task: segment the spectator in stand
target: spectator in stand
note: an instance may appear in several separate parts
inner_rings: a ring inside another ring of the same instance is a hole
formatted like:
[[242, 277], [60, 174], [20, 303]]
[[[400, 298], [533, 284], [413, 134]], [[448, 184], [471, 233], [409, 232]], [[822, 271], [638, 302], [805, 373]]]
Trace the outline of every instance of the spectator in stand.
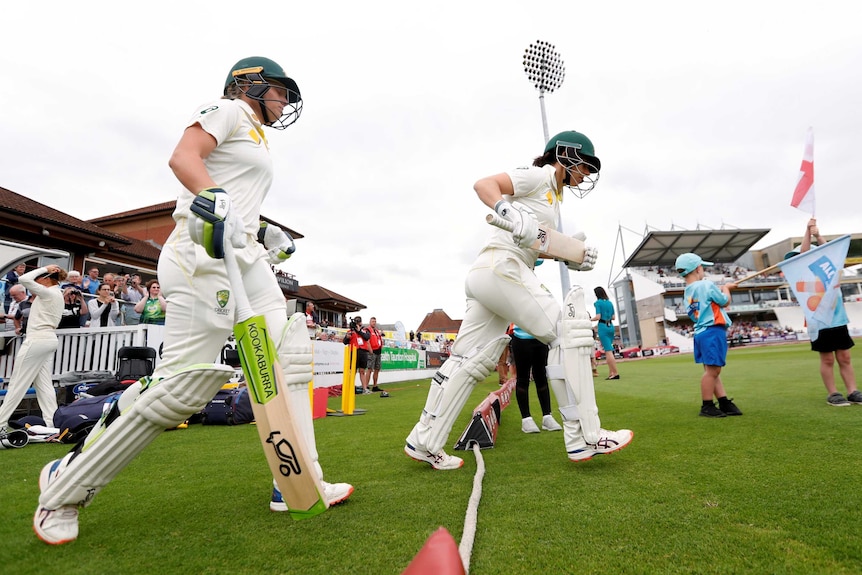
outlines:
[[100, 327], [115, 326], [120, 313], [119, 308], [119, 304], [116, 299], [110, 285], [103, 283], [98, 287], [96, 297], [90, 300], [87, 305], [89, 310], [90, 320], [90, 327]]
[[21, 305], [29, 305], [26, 289], [22, 285], [18, 284], [13, 286], [10, 290], [11, 303], [7, 307], [5, 315], [5, 327], [7, 332], [12, 332], [19, 336], [20, 322], [16, 318]]
[[382, 362], [383, 333], [377, 327], [377, 322], [376, 317], [371, 317], [368, 329], [370, 335], [369, 342], [371, 350], [370, 369], [372, 382], [371, 392], [379, 392], [384, 391], [378, 385], [378, 380]]
[[362, 326], [362, 320], [361, 316], [355, 316], [350, 322], [348, 331], [343, 340], [344, 345], [349, 345], [355, 349], [357, 371], [359, 372], [361, 387], [356, 390], [356, 394], [370, 394], [373, 392], [368, 388], [369, 374], [369, 361], [372, 361], [370, 343], [370, 334], [368, 330]]
[[411, 330], [409, 333], [409, 340], [411, 343], [415, 341], [415, 335], [414, 331]]
[[600, 341], [605, 352], [605, 356], [609, 371], [609, 376], [605, 379], [610, 380], [616, 380], [620, 379], [614, 354], [615, 347], [614, 346], [615, 330], [613, 323], [615, 316], [613, 305], [609, 300], [607, 293], [601, 286], [594, 287], [594, 293], [597, 299], [595, 303], [596, 314], [590, 320], [598, 322], [597, 330]]
[[26, 272], [26, 264], [20, 263], [6, 274], [5, 278], [4, 295], [4, 304], [8, 310], [8, 306], [13, 302], [10, 293], [11, 288], [19, 283], [19, 277]]
[[65, 283], [61, 285], [61, 289], [65, 290], [67, 287], [72, 287], [80, 291], [84, 291], [82, 283], [82, 278], [81, 273], [75, 270], [68, 271], [68, 274]]
[[92, 267], [87, 271], [87, 275], [82, 278], [82, 289], [92, 295], [97, 295], [98, 289], [101, 283], [98, 278], [99, 276], [99, 269], [96, 267]]
[[125, 291], [122, 298], [126, 303], [123, 307], [123, 320], [126, 326], [137, 325], [140, 323], [141, 314], [135, 310], [136, 304], [147, 297], [148, 293], [146, 288], [141, 283], [141, 277], [137, 274], [132, 274], [128, 279]]
[[542, 429], [549, 431], [558, 431], [563, 430], [552, 414], [549, 385], [546, 371], [548, 360], [549, 350], [548, 346], [517, 326], [513, 326], [511, 342], [511, 353], [516, 370], [516, 398], [522, 419], [522, 433], [539, 433], [540, 429], [532, 418], [529, 402], [529, 384], [531, 376], [535, 383], [536, 390], [543, 416], [542, 421]]
[[84, 326], [89, 317], [89, 310], [81, 291], [73, 285], [66, 284], [68, 287], [62, 289], [64, 305], [61, 319], [57, 327], [60, 329], [75, 329]]
[[[819, 331], [817, 339], [811, 341], [811, 350], [819, 353], [820, 361], [820, 375], [828, 393], [827, 404], [834, 406], [848, 406], [852, 404], [862, 404], [862, 393], [858, 390], [851, 358], [850, 350], [855, 344], [849, 333], [848, 327], [849, 319], [846, 312], [839, 285], [834, 288], [839, 290], [830, 327]], [[820, 234], [815, 218], [810, 218], [800, 248], [800, 254], [810, 250], [812, 237], [816, 240], [818, 246], [826, 243]], [[836, 362], [847, 393], [846, 399], [838, 390], [835, 383], [834, 366]], [[791, 251], [785, 258], [794, 255]]]
[[32, 292], [36, 297], [31, 310], [28, 336], [19, 350], [15, 360], [10, 386], [0, 411], [0, 433], [6, 430], [10, 418], [31, 385], [35, 387], [40, 410], [47, 426], [53, 427], [53, 416], [57, 406], [56, 392], [51, 379], [51, 361], [58, 346], [55, 330], [62, 316], [63, 300], [59, 285], [66, 277], [66, 271], [54, 264], [32, 270], [20, 276], [20, 283]]
[[126, 312], [126, 308], [129, 307], [125, 299], [125, 294], [127, 286], [128, 276], [120, 274], [110, 274], [113, 275], [110, 282], [115, 298], [119, 304], [120, 314], [114, 324], [119, 326], [124, 325], [124, 320]]
[[167, 302], [161, 293], [160, 285], [157, 279], [151, 279], [146, 284], [146, 288], [148, 295], [147, 299], [142, 299], [135, 305], [134, 309], [136, 313], [140, 314], [140, 323], [145, 324], [165, 325]]
[[306, 319], [306, 324], [308, 331], [309, 339], [313, 340], [317, 338], [318, 330], [320, 327], [318, 315], [315, 310], [315, 304], [310, 301], [306, 303], [305, 311]]

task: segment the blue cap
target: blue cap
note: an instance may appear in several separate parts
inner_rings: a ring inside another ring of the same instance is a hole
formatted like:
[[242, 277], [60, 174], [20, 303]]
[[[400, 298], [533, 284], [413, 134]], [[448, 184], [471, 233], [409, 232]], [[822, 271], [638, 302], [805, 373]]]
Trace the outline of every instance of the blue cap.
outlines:
[[715, 264], [712, 262], [704, 261], [701, 257], [694, 253], [685, 253], [677, 257], [675, 264], [676, 271], [682, 276], [686, 276], [695, 270], [700, 266], [711, 266]]

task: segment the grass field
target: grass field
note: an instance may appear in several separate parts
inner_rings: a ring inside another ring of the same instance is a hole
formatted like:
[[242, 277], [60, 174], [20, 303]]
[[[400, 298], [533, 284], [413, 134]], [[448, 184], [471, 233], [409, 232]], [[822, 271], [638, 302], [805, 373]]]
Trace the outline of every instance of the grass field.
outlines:
[[[815, 356], [805, 344], [734, 349], [721, 376], [744, 416], [720, 419], [698, 418], [700, 369], [689, 354], [620, 362], [620, 381], [595, 381], [603, 426], [612, 429], [626, 427], [635, 430], [634, 443], [620, 452], [575, 465], [566, 459], [561, 433], [522, 434], [515, 399], [503, 414], [496, 447], [482, 452], [487, 467], [471, 566], [472, 574], [615, 574], [690, 573], [855, 574], [862, 572], [862, 406], [828, 407]], [[441, 524], [459, 541], [476, 465], [473, 452], [459, 452], [467, 461], [460, 471], [440, 472], [406, 458], [402, 443], [425, 402], [428, 381], [386, 385], [392, 397], [359, 396], [356, 405], [369, 411], [361, 416], [316, 419], [318, 444], [327, 480], [352, 482], [357, 489], [348, 502], [301, 523], [268, 510], [270, 478], [254, 427], [193, 427], [163, 434], [124, 470], [81, 514], [79, 540], [63, 547], [47, 547], [32, 534], [31, 521], [38, 495], [37, 476], [44, 463], [65, 453], [69, 446], [44, 444], [0, 452], [0, 552], [2, 572], [13, 574], [191, 573], [198, 574], [399, 574], [431, 534]], [[472, 408], [497, 387], [495, 374], [476, 387], [450, 437], [451, 446], [468, 423]], [[862, 344], [854, 348], [854, 366], [862, 374]], [[533, 415], [540, 415], [532, 394]]]

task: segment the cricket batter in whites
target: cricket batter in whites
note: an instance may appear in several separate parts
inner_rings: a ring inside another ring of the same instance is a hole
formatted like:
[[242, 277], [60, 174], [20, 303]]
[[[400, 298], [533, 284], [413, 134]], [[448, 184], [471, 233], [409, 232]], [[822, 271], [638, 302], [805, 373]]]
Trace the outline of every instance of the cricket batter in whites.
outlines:
[[[303, 108], [299, 88], [277, 63], [264, 57], [250, 57], [239, 61], [227, 72], [223, 98], [201, 105], [191, 117], [168, 163], [185, 190], [181, 190], [174, 215], [175, 227], [162, 250], [157, 270], [162, 289], [168, 303], [162, 359], [152, 377], [133, 383], [83, 443], [63, 458], [47, 464], [39, 477], [41, 493], [34, 519], [34, 531], [46, 544], [61, 544], [77, 539], [79, 510], [163, 430], [177, 425], [205, 406], [233, 371], [197, 366], [217, 358], [234, 325], [236, 310], [224, 261], [227, 241], [233, 247], [252, 309], [265, 317], [283, 369], [287, 400], [291, 403], [320, 478], [307, 385], [312, 376], [311, 349], [303, 313], [287, 318], [286, 303], [269, 265], [289, 258], [294, 243], [282, 230], [259, 222], [261, 205], [272, 183], [273, 167], [263, 126], [282, 130], [297, 120]], [[354, 489], [347, 483], [324, 484], [324, 496], [330, 505], [346, 500]], [[281, 497], [270, 506], [277, 510]]]
[[[509, 338], [504, 334], [511, 321], [550, 347], [547, 374], [558, 403], [563, 424], [565, 446], [569, 459], [576, 462], [619, 450], [631, 442], [634, 434], [629, 430], [609, 431], [601, 428], [591, 374], [590, 355], [593, 349], [592, 325], [584, 303], [582, 287], [576, 286], [566, 295], [564, 310], [536, 277], [533, 267], [540, 253], [532, 248], [537, 237], [539, 224], [555, 229], [565, 187], [581, 198], [595, 186], [601, 165], [590, 139], [577, 131], [566, 131], [553, 136], [531, 167], [523, 167], [481, 179], [473, 186], [480, 200], [513, 225], [511, 232], [496, 228], [469, 271], [465, 284], [467, 301], [466, 312], [450, 356], [433, 378], [426, 403], [419, 420], [407, 437], [404, 450], [408, 456], [442, 470], [457, 469], [463, 465], [463, 460], [445, 453], [443, 449], [455, 420], [476, 383], [492, 372]], [[587, 271], [595, 265], [596, 249], [587, 247], [583, 263], [567, 263], [570, 270]], [[543, 428], [550, 431], [560, 429], [553, 417], [543, 419]]]

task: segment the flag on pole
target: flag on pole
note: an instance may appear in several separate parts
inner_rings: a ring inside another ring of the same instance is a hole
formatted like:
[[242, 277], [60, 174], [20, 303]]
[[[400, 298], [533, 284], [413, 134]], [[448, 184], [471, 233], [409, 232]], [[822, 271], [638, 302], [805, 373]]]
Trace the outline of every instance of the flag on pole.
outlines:
[[845, 324], [848, 320], [844, 309], [840, 281], [840, 277], [850, 245], [850, 235], [846, 235], [778, 263], [797, 299], [805, 316], [811, 341], [816, 341], [820, 330]]
[[805, 211], [815, 216], [815, 194], [813, 166], [813, 129], [809, 127], [807, 133], [803, 158], [798, 177], [797, 184], [792, 197], [791, 206]]

